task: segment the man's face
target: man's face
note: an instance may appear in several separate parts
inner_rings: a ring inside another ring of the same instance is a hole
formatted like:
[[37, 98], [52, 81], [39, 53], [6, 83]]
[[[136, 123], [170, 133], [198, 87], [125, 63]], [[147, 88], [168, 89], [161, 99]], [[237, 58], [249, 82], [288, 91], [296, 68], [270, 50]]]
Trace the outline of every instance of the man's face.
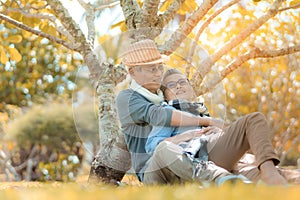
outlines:
[[186, 76], [182, 74], [173, 74], [165, 78], [163, 85], [164, 85], [166, 89], [164, 93], [166, 101], [167, 100], [184, 99], [188, 101], [192, 101], [195, 97], [194, 91], [188, 80]]
[[137, 83], [150, 91], [154, 93], [156, 93], [159, 88], [160, 88], [161, 84], [162, 77], [164, 68], [162, 63], [158, 64], [155, 64], [139, 66], [136, 66], [129, 68], [129, 72], [131, 76]]

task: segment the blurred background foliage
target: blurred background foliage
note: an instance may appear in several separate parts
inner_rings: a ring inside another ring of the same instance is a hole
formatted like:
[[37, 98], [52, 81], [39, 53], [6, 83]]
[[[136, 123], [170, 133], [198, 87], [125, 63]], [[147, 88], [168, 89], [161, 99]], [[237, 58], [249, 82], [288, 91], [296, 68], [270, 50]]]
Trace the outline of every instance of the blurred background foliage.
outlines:
[[73, 119], [72, 108], [70, 105], [58, 104], [52, 104], [54, 105], [35, 106], [16, 120], [10, 124], [7, 130], [8, 137], [16, 141], [19, 147], [23, 147], [24, 148], [32, 146], [31, 144], [47, 145], [47, 149], [51, 151], [66, 151], [71, 148], [74, 143], [79, 140], [74, 123]]
[[[81, 55], [77, 53], [70, 52], [61, 46], [22, 30], [17, 29], [7, 23], [0, 23], [0, 30], [0, 128], [1, 151], [7, 159], [11, 158], [11, 164], [17, 169], [17, 173], [20, 175], [19, 179], [32, 180], [73, 180], [81, 164], [83, 147], [74, 123], [71, 101], [72, 95], [81, 88], [80, 77], [77, 78], [79, 84], [75, 84], [77, 69], [83, 67]], [[34, 26], [40, 24], [42, 29], [48, 33], [55, 33], [54, 27], [43, 24], [38, 19], [24, 19], [21, 15], [16, 13], [15, 18], [22, 19], [25, 24]], [[67, 157], [74, 154], [76, 156], [81, 156], [78, 163], [68, 162], [66, 166], [64, 164]], [[32, 166], [28, 166], [28, 158], [33, 160]], [[60, 105], [56, 102], [64, 102], [66, 105]], [[28, 167], [30, 168], [31, 173], [26, 172]], [[67, 175], [72, 172], [74, 175]], [[1, 167], [1, 171], [6, 168]]]
[[72, 54], [65, 49], [56, 44], [51, 43], [46, 39], [41, 39], [41, 38], [17, 29], [9, 27], [5, 23], [0, 25], [0, 38], [1, 42], [0, 51], [1, 55], [0, 70], [0, 112], [6, 111], [6, 105], [15, 105], [19, 107], [32, 105], [34, 103], [42, 103], [46, 99], [54, 98], [57, 96], [64, 96], [69, 99], [76, 88], [75, 81], [76, 73], [76, 69], [82, 65], [82, 60], [80, 54], [76, 53]]
[[[264, 113], [272, 130], [275, 149], [280, 156], [283, 165], [296, 165], [297, 160], [300, 156], [300, 136], [299, 132], [300, 120], [300, 97], [300, 53], [296, 53], [281, 57], [266, 59], [255, 59], [245, 63], [238, 69], [223, 80], [222, 86], [224, 90], [225, 102], [215, 114], [221, 111], [226, 113], [226, 118], [231, 121], [248, 113], [258, 111]], [[250, 49], [254, 47], [271, 49], [278, 49], [299, 44], [300, 40], [299, 30], [300, 26], [299, 16], [299, 12], [290, 11], [281, 13], [270, 20], [260, 28], [243, 43], [235, 48], [215, 64], [215, 72], [224, 68], [225, 65], [236, 57], [245, 53]], [[240, 6], [233, 9], [230, 14], [232, 18], [226, 21], [222, 20], [222, 15], [217, 17], [216, 22], [220, 21], [224, 22], [223, 28], [214, 28], [206, 31], [205, 35], [206, 39], [202, 44], [209, 52], [213, 52], [215, 48], [221, 45], [220, 41], [228, 41], [233, 35], [238, 33], [241, 27], [245, 27], [248, 23], [252, 23], [259, 16], [263, 10], [259, 7], [251, 6], [250, 3], [244, 6]], [[213, 41], [213, 45], [206, 41]], [[243, 16], [243, 21], [239, 20]]]
[[[297, 165], [297, 160], [300, 156], [300, 133], [299, 135], [300, 117], [300, 53], [297, 53], [275, 58], [250, 60], [229, 75], [211, 91], [202, 96], [213, 117], [220, 117], [230, 122], [246, 114], [257, 111], [262, 112], [266, 117], [272, 130], [272, 136], [274, 145], [277, 152], [281, 156], [282, 165]], [[295, 45], [299, 44], [300, 40], [300, 36], [299, 32], [300, 28], [300, 12], [292, 10], [288, 12], [283, 12], [277, 15], [268, 21], [246, 40], [228, 53], [215, 63], [212, 70], [205, 78], [203, 84], [208, 84], [214, 79], [219, 76], [222, 69], [239, 56], [245, 54], [254, 47], [273, 50]], [[191, 62], [192, 66], [190, 76], [191, 77], [197, 68], [200, 61], [212, 54], [248, 26], [260, 17], [264, 11], [270, 5], [267, 1], [262, 1], [257, 3], [250, 1], [244, 1], [217, 16], [207, 28], [203, 32], [200, 36]], [[174, 66], [184, 72], [185, 72], [187, 64], [186, 58], [190, 51], [195, 35], [198, 33], [195, 31], [188, 36], [172, 56], [167, 65]], [[165, 41], [168, 37], [168, 33], [159, 40]], [[219, 8], [215, 7], [209, 12], [213, 13]], [[294, 3], [286, 1], [287, 6]]]
[[[83, 126], [85, 123], [84, 129], [79, 129], [80, 134], [78, 134], [78, 127], [75, 126], [71, 103], [52, 103], [50, 104], [40, 105], [34, 106], [30, 109], [26, 110], [23, 114], [18, 117], [6, 127], [6, 142], [8, 145], [5, 153], [7, 157], [11, 157], [12, 164], [16, 169], [21, 179], [32, 180], [55, 180], [66, 181], [75, 180], [80, 168], [85, 155], [83, 144], [82, 140], [86, 142], [93, 141], [95, 145], [99, 143], [95, 134], [97, 127], [97, 122], [92, 125], [88, 125], [91, 121], [90, 116], [94, 116], [94, 113], [90, 113], [87, 109], [80, 113], [82, 118], [80, 122]], [[31, 165], [28, 164], [28, 160], [31, 160]], [[91, 151], [86, 153], [93, 154]]]

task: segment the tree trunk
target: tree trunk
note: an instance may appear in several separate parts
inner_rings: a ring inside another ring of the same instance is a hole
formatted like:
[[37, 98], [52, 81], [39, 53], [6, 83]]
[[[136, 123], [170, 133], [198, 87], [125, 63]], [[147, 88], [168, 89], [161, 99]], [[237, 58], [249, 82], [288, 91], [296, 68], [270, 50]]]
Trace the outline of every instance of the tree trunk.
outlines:
[[116, 184], [119, 180], [120, 182], [128, 169], [129, 170], [131, 164], [130, 159], [130, 155], [127, 149], [124, 138], [120, 131], [117, 118], [117, 113], [115, 105], [115, 95], [114, 91], [115, 83], [115, 69], [113, 65], [108, 63], [102, 63], [101, 69], [105, 69], [103, 73], [99, 76], [97, 89], [96, 89], [98, 100], [99, 112], [98, 110], [99, 122], [100, 148], [97, 154], [94, 158], [92, 164], [89, 177], [89, 182], [98, 183], [100, 182]]

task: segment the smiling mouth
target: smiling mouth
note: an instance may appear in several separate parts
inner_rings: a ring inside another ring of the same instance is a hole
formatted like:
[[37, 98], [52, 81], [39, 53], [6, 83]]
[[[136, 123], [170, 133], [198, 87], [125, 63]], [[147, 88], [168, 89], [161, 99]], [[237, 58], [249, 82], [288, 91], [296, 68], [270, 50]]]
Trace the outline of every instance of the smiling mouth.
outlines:
[[181, 90], [177, 92], [176, 95], [182, 94], [186, 92]]

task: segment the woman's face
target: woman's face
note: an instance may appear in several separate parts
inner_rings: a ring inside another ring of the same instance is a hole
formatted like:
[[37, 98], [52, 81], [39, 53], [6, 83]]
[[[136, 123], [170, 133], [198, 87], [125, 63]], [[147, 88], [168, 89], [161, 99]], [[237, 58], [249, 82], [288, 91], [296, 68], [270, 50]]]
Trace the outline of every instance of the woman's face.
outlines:
[[188, 101], [193, 101], [195, 97], [194, 91], [192, 87], [187, 79], [185, 75], [181, 74], [173, 74], [164, 79], [163, 85], [167, 88], [166, 89], [164, 93], [166, 101], [167, 100], [184, 99]]

